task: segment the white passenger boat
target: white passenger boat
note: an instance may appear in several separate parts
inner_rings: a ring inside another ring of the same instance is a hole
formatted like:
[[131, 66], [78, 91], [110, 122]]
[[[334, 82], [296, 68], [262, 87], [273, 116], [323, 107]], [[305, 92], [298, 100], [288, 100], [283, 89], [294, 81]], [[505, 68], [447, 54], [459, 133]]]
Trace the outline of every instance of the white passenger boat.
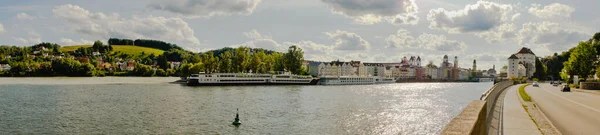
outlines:
[[392, 83], [396, 83], [396, 79], [395, 78], [387, 77], [379, 77], [381, 78], [376, 78], [376, 83], [379, 84]]
[[369, 76], [326, 76], [320, 78], [320, 84], [323, 85], [357, 85], [374, 84], [377, 82], [376, 81], [375, 77]]
[[270, 84], [309, 84], [313, 83], [316, 84], [316, 80], [315, 82], [312, 76], [308, 76], [296, 75], [289, 73], [283, 73], [285, 74], [281, 74], [273, 75], [273, 76], [269, 81]]
[[306, 76], [296, 75], [288, 73], [284, 74], [265, 74], [243, 73], [215, 73], [209, 74], [202, 73], [198, 74], [192, 74], [188, 80], [187, 84], [190, 85], [225, 85], [305, 85], [316, 84], [316, 81], [310, 76]]

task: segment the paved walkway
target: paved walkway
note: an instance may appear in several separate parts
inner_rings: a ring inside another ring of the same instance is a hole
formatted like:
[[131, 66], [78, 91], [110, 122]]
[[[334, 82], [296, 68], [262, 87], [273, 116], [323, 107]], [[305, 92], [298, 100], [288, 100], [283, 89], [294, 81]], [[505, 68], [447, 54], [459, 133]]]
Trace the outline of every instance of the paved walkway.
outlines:
[[504, 100], [503, 111], [503, 129], [502, 133], [506, 135], [542, 135], [533, 121], [529, 115], [525, 110], [519, 100], [518, 89], [520, 85], [515, 85], [507, 88], [507, 92]]

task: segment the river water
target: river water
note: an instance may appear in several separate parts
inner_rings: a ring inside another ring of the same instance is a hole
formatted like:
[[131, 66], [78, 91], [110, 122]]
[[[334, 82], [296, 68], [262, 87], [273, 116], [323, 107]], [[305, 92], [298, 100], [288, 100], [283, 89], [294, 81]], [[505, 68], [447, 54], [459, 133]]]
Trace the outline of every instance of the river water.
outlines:
[[[438, 134], [449, 121], [461, 111], [470, 101], [478, 99], [482, 92], [491, 87], [493, 83], [405, 83], [374, 85], [328, 86], [232, 86], [210, 87], [191, 87], [168, 83], [178, 78], [133, 78], [105, 77], [103, 78], [0, 78], [0, 134], [411, 134]], [[236, 127], [231, 125], [236, 113], [238, 107], [243, 125]]]

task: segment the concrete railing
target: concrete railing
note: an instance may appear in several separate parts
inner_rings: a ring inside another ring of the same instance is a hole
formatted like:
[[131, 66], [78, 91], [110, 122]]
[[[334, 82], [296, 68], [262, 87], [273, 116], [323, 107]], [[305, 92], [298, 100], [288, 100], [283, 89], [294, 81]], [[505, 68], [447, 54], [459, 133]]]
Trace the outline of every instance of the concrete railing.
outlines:
[[505, 89], [514, 83], [510, 81], [504, 81], [496, 84], [491, 88], [482, 94], [479, 100], [475, 100], [465, 107], [461, 113], [450, 121], [450, 123], [442, 130], [441, 135], [484, 135], [488, 134], [488, 129], [493, 117], [496, 101], [500, 95]]
[[465, 107], [461, 113], [457, 116], [452, 119], [449, 124], [445, 126], [445, 127], [441, 133], [441, 135], [487, 135], [486, 116], [487, 111], [486, 110], [486, 102], [479, 100], [475, 100]]

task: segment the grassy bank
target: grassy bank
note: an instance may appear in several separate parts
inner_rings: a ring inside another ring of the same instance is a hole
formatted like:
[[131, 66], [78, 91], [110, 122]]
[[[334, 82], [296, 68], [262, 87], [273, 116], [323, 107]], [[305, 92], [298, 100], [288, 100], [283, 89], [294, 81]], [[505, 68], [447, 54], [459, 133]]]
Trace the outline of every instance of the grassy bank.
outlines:
[[520, 86], [519, 89], [519, 93], [523, 100], [527, 102], [531, 102], [531, 98], [525, 91], [525, 87], [529, 85], [530, 84], [524, 84]]
[[[145, 52], [147, 54], [152, 54], [150, 53], [157, 55], [163, 54], [164, 51], [162, 50], [151, 48], [138, 46], [126, 45], [113, 45], [114, 50], [111, 52], [120, 52], [118, 51], [128, 54], [137, 55], [141, 53], [141, 52]], [[77, 45], [75, 46], [65, 46], [60, 48], [60, 51], [63, 52], [74, 51], [82, 47], [92, 47], [92, 45]]]

